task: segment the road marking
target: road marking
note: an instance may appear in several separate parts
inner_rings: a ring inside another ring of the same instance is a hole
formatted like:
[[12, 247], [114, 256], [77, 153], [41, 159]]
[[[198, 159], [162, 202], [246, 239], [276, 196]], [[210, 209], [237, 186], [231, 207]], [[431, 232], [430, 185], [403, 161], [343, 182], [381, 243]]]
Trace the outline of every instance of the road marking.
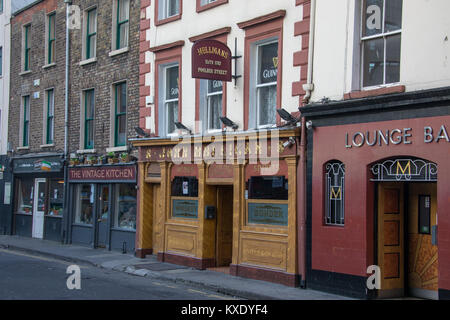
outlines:
[[[66, 265], [73, 265], [73, 263], [64, 261], [56, 260], [57, 259], [47, 258], [30, 254], [22, 253], [17, 252], [3, 249], [0, 249], [0, 252], [4, 252], [3, 253], [15, 255], [27, 257], [50, 262], [55, 262], [60, 263]], [[85, 269], [89, 268], [85, 266], [80, 266], [81, 268]]]

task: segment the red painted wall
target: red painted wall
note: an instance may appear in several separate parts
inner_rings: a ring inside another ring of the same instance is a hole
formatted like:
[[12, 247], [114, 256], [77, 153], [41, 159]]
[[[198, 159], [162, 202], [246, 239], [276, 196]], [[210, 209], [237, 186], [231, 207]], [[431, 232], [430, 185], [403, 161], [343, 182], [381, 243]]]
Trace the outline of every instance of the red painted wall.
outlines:
[[[409, 156], [421, 158], [435, 162], [438, 166], [438, 197], [437, 201], [438, 215], [439, 288], [450, 290], [450, 143], [443, 139], [438, 142], [424, 143], [424, 126], [432, 126], [436, 138], [440, 128], [443, 124], [450, 135], [450, 116], [437, 117], [380, 122], [314, 128], [314, 134], [312, 192], [312, 269], [362, 276], [366, 276], [366, 270], [368, 266], [373, 264], [374, 250], [373, 230], [374, 202], [374, 184], [368, 180], [372, 177], [369, 172], [371, 163], [378, 162], [388, 157]], [[324, 163], [334, 159], [342, 161], [346, 169], [345, 184], [345, 227], [324, 226]], [[386, 145], [367, 146], [346, 148], [346, 134], [348, 133], [350, 142], [354, 133], [378, 130], [404, 129], [413, 128], [409, 133], [413, 135], [407, 139], [412, 144]]]

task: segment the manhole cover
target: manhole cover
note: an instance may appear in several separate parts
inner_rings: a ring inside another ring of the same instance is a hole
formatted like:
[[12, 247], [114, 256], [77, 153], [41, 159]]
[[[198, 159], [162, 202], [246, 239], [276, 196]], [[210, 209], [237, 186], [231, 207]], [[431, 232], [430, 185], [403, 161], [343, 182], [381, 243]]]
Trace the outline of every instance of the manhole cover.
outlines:
[[154, 263], [150, 264], [142, 264], [133, 266], [138, 270], [139, 269], [146, 269], [152, 271], [164, 271], [182, 269], [187, 269], [187, 267], [181, 266], [165, 263]]

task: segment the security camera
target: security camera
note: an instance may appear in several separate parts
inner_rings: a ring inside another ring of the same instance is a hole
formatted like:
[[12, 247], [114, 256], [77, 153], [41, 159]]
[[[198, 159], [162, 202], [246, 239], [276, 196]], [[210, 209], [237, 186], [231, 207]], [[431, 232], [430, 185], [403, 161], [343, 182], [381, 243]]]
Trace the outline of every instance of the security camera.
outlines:
[[285, 148], [289, 148], [295, 144], [296, 142], [294, 138], [292, 137], [290, 137], [287, 141], [283, 143], [283, 147]]

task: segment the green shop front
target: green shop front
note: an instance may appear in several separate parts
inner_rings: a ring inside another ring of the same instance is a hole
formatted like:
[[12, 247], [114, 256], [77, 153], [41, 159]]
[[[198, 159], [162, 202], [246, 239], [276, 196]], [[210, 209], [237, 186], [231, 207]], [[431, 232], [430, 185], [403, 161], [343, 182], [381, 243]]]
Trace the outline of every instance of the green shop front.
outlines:
[[115, 165], [97, 165], [69, 167], [69, 191], [70, 195], [69, 202], [69, 243], [89, 246], [95, 248], [105, 248], [109, 250], [119, 250], [125, 252], [134, 252], [135, 246], [136, 222], [136, 205], [137, 191], [136, 187], [137, 177], [135, 164], [119, 164]]
[[50, 155], [41, 154], [36, 155], [12, 158], [13, 170], [13, 201], [14, 205], [13, 210], [13, 230], [16, 235], [41, 239], [57, 241], [62, 241], [62, 229], [63, 208], [64, 200], [64, 181], [63, 160], [61, 155], [54, 154]]

